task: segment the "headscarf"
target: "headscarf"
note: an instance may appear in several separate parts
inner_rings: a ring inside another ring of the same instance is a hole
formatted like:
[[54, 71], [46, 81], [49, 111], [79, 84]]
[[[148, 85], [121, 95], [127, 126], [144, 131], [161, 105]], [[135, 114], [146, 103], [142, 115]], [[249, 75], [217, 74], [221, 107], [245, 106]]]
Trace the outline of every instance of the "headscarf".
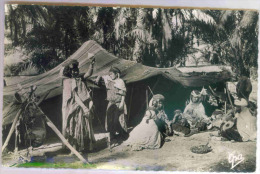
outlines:
[[166, 98], [162, 95], [160, 94], [156, 94], [153, 96], [153, 100], [155, 100], [164, 101], [165, 99]]
[[248, 106], [248, 103], [246, 99], [242, 98], [240, 99], [242, 100], [235, 100], [234, 104], [238, 106], [245, 106], [243, 107]]
[[201, 97], [201, 93], [197, 90], [193, 90], [191, 93], [191, 96], [194, 97]]

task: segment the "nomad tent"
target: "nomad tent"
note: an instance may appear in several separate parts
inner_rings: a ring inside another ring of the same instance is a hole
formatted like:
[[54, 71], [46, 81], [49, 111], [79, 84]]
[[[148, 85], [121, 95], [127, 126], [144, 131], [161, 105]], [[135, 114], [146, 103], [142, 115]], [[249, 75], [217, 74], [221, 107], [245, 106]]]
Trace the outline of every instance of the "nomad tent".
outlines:
[[[87, 83], [91, 90], [95, 107], [95, 112], [97, 116], [95, 121], [96, 125], [103, 125], [105, 116], [106, 104], [105, 100], [106, 96], [106, 92], [104, 87], [98, 87], [91, 83], [98, 75], [103, 75], [107, 73], [111, 66], [119, 68], [122, 73], [122, 79], [126, 82], [127, 88], [127, 92], [126, 101], [128, 109], [128, 116], [129, 124], [134, 126], [141, 120], [143, 112], [146, 108], [147, 102], [152, 96], [152, 91], [154, 94], [161, 93], [166, 97], [166, 101], [165, 108], [170, 118], [174, 109], [184, 109], [186, 100], [189, 99], [190, 91], [195, 88], [200, 90], [204, 86], [206, 89], [208, 85], [215, 86], [219, 86], [219, 84], [223, 84], [231, 78], [231, 73], [227, 69], [227, 67], [212, 66], [200, 67], [166, 68], [157, 68], [145, 66], [139, 63], [132, 61], [121, 59], [109, 53], [94, 41], [87, 41], [72, 55], [65, 61], [53, 69], [45, 73], [36, 76], [23, 78], [22, 80], [16, 79], [11, 85], [7, 80], [7, 86], [3, 88], [4, 108], [13, 101], [15, 92], [19, 92], [21, 94], [30, 89], [30, 86], [37, 85], [36, 96], [43, 96], [47, 93], [49, 93], [46, 99], [42, 102], [40, 106], [44, 112], [60, 130], [62, 122], [61, 120], [62, 116], [61, 112], [62, 108], [62, 80], [60, 73], [62, 66], [72, 59], [75, 59], [79, 61], [80, 72], [83, 73], [87, 72], [92, 57], [96, 59], [93, 75]], [[4, 111], [2, 122], [3, 126], [10, 125], [15, 117], [17, 110], [14, 108], [12, 112], [6, 113]], [[18, 83], [22, 86], [23, 90], [20, 89]]]

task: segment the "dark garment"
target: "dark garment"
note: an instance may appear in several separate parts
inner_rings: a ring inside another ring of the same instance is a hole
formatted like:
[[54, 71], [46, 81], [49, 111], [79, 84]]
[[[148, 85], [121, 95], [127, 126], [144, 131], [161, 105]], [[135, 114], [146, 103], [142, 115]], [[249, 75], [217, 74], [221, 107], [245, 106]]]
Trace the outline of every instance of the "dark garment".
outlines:
[[190, 126], [187, 120], [188, 119], [183, 118], [179, 120], [178, 120], [174, 123], [171, 124], [172, 133], [173, 131], [180, 132], [186, 135], [190, 133]]
[[167, 124], [163, 121], [160, 119], [156, 119], [155, 122], [157, 126], [159, 131], [161, 132], [163, 136], [167, 135], [168, 131], [167, 133]]
[[107, 107], [106, 118], [105, 125], [106, 131], [111, 133], [113, 137], [113, 135], [117, 132], [123, 136], [127, 134], [126, 118], [125, 117], [124, 110], [120, 110], [119, 107], [118, 109], [119, 103], [115, 103], [109, 102]]
[[170, 122], [167, 115], [166, 114], [163, 110], [162, 110], [158, 112], [155, 119], [154, 120], [159, 130], [164, 137], [169, 135], [170, 131], [169, 133], [169, 129], [168, 124], [170, 127]]
[[239, 80], [236, 86], [236, 89], [237, 95], [239, 98], [243, 98], [247, 100], [249, 99], [249, 96], [252, 91], [252, 84], [249, 78], [248, 78], [244, 76], [242, 76]]
[[203, 122], [204, 121], [200, 121], [196, 123], [195, 127], [198, 128], [198, 131], [206, 131], [207, 129], [207, 123]]
[[236, 125], [236, 121], [235, 121], [233, 126], [228, 129], [224, 129], [224, 128], [226, 125], [226, 123], [225, 122], [221, 124], [220, 129], [220, 130], [219, 134], [223, 137], [228, 139], [229, 140], [233, 140], [238, 142], [242, 142], [242, 138], [237, 130]]

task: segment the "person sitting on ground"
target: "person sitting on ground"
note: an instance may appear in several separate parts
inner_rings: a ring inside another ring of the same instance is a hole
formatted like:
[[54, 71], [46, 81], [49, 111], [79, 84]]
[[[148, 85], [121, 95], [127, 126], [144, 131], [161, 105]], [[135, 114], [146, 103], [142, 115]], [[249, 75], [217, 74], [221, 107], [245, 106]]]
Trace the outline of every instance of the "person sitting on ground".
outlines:
[[157, 109], [158, 103], [157, 96], [155, 95], [151, 100], [149, 103], [149, 107], [146, 111], [144, 116], [141, 122], [130, 132], [129, 137], [123, 144], [123, 145], [130, 146], [132, 150], [153, 149], [157, 149], [161, 147], [163, 141], [163, 137], [158, 128], [155, 122], [156, 119], [157, 121], [158, 107]]
[[171, 125], [172, 132], [174, 132], [174, 134], [182, 135], [186, 135], [190, 133], [190, 125], [187, 120], [188, 119], [184, 118], [182, 113], [180, 109], [174, 111], [174, 115]]
[[246, 99], [244, 98], [239, 99], [241, 100], [235, 100], [235, 105], [241, 107], [241, 112], [235, 114], [235, 117], [237, 121], [236, 123], [237, 125], [237, 129], [239, 133], [242, 138], [242, 141], [255, 141], [257, 137], [257, 129], [256, 127], [257, 121], [256, 117], [252, 116], [252, 115], [248, 108], [248, 103]]
[[184, 118], [186, 118], [191, 127], [191, 129], [198, 131], [203, 131], [207, 130], [207, 125], [209, 125], [210, 121], [210, 119], [206, 116], [205, 111], [205, 109], [201, 102], [201, 95], [199, 91], [197, 90], [193, 90], [191, 93], [190, 97], [190, 101], [188, 105], [186, 106], [184, 111], [183, 114]]
[[157, 115], [157, 119], [155, 121], [157, 125], [159, 130], [165, 139], [166, 136], [168, 136], [172, 135], [171, 128], [171, 122], [168, 118], [168, 117], [165, 112], [164, 109], [164, 100], [165, 100], [164, 96], [160, 94], [157, 94], [153, 96], [153, 100], [155, 100], [157, 101], [157, 105], [156, 107], [158, 111]]

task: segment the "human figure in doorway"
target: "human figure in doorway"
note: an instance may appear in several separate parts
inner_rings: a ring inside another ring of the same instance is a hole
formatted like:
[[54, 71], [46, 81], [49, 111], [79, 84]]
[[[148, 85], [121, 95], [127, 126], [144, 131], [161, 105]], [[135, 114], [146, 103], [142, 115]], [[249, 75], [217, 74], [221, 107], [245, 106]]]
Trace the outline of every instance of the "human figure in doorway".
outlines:
[[125, 102], [126, 90], [127, 92], [126, 87], [124, 82], [120, 77], [121, 72], [118, 68], [114, 67], [112, 67], [109, 71], [108, 75], [100, 76], [97, 77], [96, 82], [98, 85], [100, 81], [102, 78], [104, 82], [106, 87], [107, 93], [107, 99], [108, 103], [106, 112], [105, 127], [106, 131], [109, 133], [108, 142], [109, 147], [115, 146], [119, 144], [119, 140], [124, 140], [128, 138], [127, 128], [126, 121], [126, 117], [127, 111]]

